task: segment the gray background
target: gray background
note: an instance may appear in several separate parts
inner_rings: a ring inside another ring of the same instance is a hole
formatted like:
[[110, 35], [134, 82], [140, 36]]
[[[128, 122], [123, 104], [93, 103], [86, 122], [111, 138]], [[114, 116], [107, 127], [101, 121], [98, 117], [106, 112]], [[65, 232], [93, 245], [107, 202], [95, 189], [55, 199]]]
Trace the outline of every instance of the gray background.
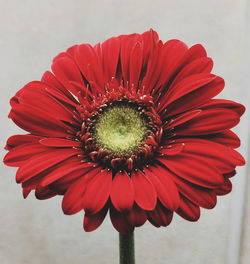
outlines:
[[[125, 1], [109, 0], [98, 1], [74, 0], [21, 0], [0, 0], [0, 75], [1, 85], [0, 104], [1, 138], [1, 160], [4, 155], [3, 147], [8, 136], [21, 132], [7, 117], [9, 110], [9, 100], [20, 87], [32, 80], [39, 80], [45, 70], [49, 68], [52, 59], [55, 55], [76, 43], [89, 42], [93, 44], [115, 35], [137, 32], [141, 33], [150, 28], [157, 30], [161, 39], [165, 41], [172, 38], [178, 38], [190, 45], [201, 43], [205, 46], [209, 55], [213, 58], [215, 63], [214, 72], [226, 79], [226, 88], [220, 96], [249, 105], [249, 79], [247, 70], [250, 65], [248, 47], [250, 48], [248, 20], [248, 0], [183, 0], [179, 1], [163, 0], [129, 0]], [[61, 210], [61, 198], [57, 197], [46, 201], [37, 201], [32, 194], [27, 200], [23, 200], [20, 187], [15, 182], [14, 176], [16, 169], [4, 167], [1, 163], [0, 187], [0, 264], [59, 264], [69, 263], [73, 264], [84, 263], [118, 263], [118, 235], [107, 218], [102, 226], [95, 232], [85, 233], [82, 228], [82, 213], [72, 216], [64, 216]], [[190, 223], [176, 216], [168, 228], [157, 229], [148, 224], [136, 230], [136, 253], [137, 263], [152, 264], [181, 264], [185, 263], [222, 264], [246, 264], [250, 262], [250, 202], [247, 202], [247, 167], [238, 170], [239, 174], [233, 179], [234, 189], [230, 195], [219, 197], [217, 207], [212, 210], [202, 210], [201, 218], [198, 223]], [[248, 111], [237, 130], [241, 137], [243, 145], [240, 150], [247, 158], [247, 151], [249, 128]]]

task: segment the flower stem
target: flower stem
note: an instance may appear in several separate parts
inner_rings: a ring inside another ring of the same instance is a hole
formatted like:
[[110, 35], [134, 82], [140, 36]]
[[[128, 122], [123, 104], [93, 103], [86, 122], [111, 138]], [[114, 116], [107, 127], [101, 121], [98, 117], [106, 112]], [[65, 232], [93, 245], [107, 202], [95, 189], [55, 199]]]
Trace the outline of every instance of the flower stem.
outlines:
[[119, 233], [119, 244], [120, 260], [120, 264], [135, 264], [135, 260], [134, 245], [134, 234], [132, 231], [132, 233], [125, 235], [123, 235]]

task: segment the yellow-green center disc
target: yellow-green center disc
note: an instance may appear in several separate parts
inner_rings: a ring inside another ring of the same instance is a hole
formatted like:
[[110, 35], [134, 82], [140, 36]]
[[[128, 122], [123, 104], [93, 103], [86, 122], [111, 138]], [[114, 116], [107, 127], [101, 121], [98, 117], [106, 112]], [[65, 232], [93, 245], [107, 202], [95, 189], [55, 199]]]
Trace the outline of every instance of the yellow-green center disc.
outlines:
[[119, 105], [108, 109], [100, 116], [94, 128], [94, 132], [96, 140], [98, 146], [111, 152], [115, 154], [121, 154], [123, 155], [135, 150], [140, 146], [145, 137], [147, 129], [146, 121], [141, 116], [138, 111], [128, 106]]

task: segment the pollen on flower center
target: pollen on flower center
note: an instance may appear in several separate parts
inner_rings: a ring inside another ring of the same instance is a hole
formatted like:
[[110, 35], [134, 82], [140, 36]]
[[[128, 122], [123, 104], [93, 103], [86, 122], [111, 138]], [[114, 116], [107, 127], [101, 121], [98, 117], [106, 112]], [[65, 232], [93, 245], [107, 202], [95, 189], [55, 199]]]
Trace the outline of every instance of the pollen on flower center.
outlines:
[[147, 124], [145, 118], [141, 115], [139, 111], [131, 107], [122, 105], [117, 105], [107, 109], [98, 119], [94, 128], [94, 133], [96, 140], [98, 146], [116, 154], [127, 154], [137, 149], [141, 144], [147, 135]]
[[134, 169], [143, 167], [154, 160], [154, 154], [157, 150], [163, 134], [162, 123], [160, 117], [157, 113], [151, 96], [143, 93], [135, 93], [129, 91], [121, 85], [114, 90], [110, 90], [106, 95], [95, 98], [93, 103], [86, 102], [84, 107], [79, 108], [82, 114], [83, 121], [81, 129], [78, 134], [80, 140], [89, 160], [98, 163], [105, 168], [111, 169], [115, 172], [125, 170], [129, 173]]

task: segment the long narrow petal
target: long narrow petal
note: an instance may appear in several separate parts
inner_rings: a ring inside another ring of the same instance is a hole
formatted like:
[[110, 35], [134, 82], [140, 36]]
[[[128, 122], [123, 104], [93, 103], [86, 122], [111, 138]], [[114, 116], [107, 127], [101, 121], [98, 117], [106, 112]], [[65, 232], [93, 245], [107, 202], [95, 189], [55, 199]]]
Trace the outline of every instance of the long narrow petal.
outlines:
[[36, 136], [31, 134], [27, 134], [25, 135], [15, 135], [8, 138], [5, 148], [6, 150], [10, 150], [15, 147], [26, 144], [31, 143], [38, 143], [39, 141], [40, 140], [44, 138], [40, 136]]
[[142, 45], [140, 42], [136, 42], [131, 51], [130, 63], [129, 67], [130, 75], [129, 82], [130, 80], [130, 86], [135, 86], [135, 90], [137, 88], [139, 79], [141, 74], [143, 58], [143, 50]]
[[8, 152], [4, 158], [4, 163], [9, 166], [19, 167], [23, 165], [26, 161], [35, 155], [38, 154], [49, 151], [48, 150], [48, 148], [39, 144], [35, 143], [36, 144], [29, 143], [31, 144], [24, 144], [16, 147], [12, 149]]
[[80, 160], [75, 157], [73, 157], [65, 161], [61, 164], [58, 164], [52, 171], [47, 173], [41, 180], [41, 186], [45, 186], [49, 185], [54, 182], [64, 177], [68, 177], [66, 176], [70, 174], [73, 175], [78, 171], [79, 171], [79, 176], [82, 172], [82, 175], [93, 168], [93, 163], [85, 162], [87, 163], [81, 163]]
[[73, 59], [68, 56], [64, 55], [66, 56], [60, 56], [59, 58], [55, 58], [53, 63], [51, 67], [53, 72], [58, 80], [70, 91], [75, 95], [77, 95], [80, 90], [78, 87], [71, 84], [72, 81], [78, 83], [83, 86], [85, 86], [84, 82], [78, 67], [77, 66], [73, 60]]
[[91, 178], [96, 176], [99, 171], [99, 169], [95, 168], [97, 169], [94, 169], [90, 172], [88, 174], [84, 175], [73, 184], [66, 192], [62, 201], [62, 209], [65, 214], [70, 215], [74, 214], [83, 209], [83, 195], [86, 190], [88, 182]]
[[191, 110], [193, 111], [188, 111], [182, 114], [178, 115], [175, 119], [170, 119], [172, 120], [168, 121], [164, 127], [165, 130], [169, 130], [180, 125], [184, 124], [200, 114], [201, 112], [201, 110]]
[[103, 170], [91, 180], [88, 184], [85, 192], [83, 196], [83, 207], [86, 212], [90, 214], [94, 214], [101, 210], [103, 208], [107, 201], [109, 197], [112, 183], [112, 173], [106, 170]]
[[221, 99], [213, 99], [208, 102], [202, 105], [201, 108], [201, 109], [205, 110], [210, 109], [219, 109], [223, 108], [230, 109], [234, 111], [240, 116], [245, 112], [245, 107], [241, 104], [229, 100]]
[[[217, 76], [216, 77], [216, 78], [211, 82], [191, 92], [184, 95], [178, 99], [167, 106], [167, 110], [164, 117], [178, 115], [176, 114], [182, 113], [189, 110], [195, 109], [203, 104], [207, 102], [218, 94], [223, 90], [225, 83], [223, 79]], [[165, 110], [166, 105], [161, 109]]]
[[36, 135], [55, 137], [69, 137], [76, 133], [73, 128], [58, 120], [44, 111], [43, 110], [39, 110], [31, 106], [22, 104], [23, 105], [16, 106], [15, 109], [12, 109], [9, 116], [18, 126], [27, 131]]
[[112, 77], [116, 77], [116, 74], [118, 63], [120, 51], [120, 39], [118, 38], [113, 37], [105, 41], [101, 44], [101, 49], [102, 53], [99, 56], [101, 57], [102, 61], [103, 70], [104, 74], [105, 82], [110, 82], [112, 78]]
[[216, 196], [215, 190], [210, 189], [199, 186], [191, 183], [187, 181], [176, 176], [177, 177], [173, 177], [173, 179], [176, 184], [177, 185], [180, 192], [194, 203], [199, 206], [209, 209], [211, 209], [215, 206], [217, 201]]
[[184, 96], [208, 84], [215, 80], [216, 76], [212, 74], [202, 73], [201, 74], [197, 74], [189, 76], [178, 83], [174, 86], [169, 88], [169, 89], [166, 94], [162, 97], [160, 101], [162, 105], [159, 110], [160, 111], [162, 110], [161, 109], [166, 107], [171, 103]]
[[174, 133], [177, 135], [183, 135], [187, 136], [192, 135], [206, 135], [214, 133], [217, 133], [231, 128], [235, 126], [239, 123], [240, 120], [238, 115], [233, 111], [229, 109], [208, 109], [210, 110], [205, 110], [184, 124], [179, 126], [175, 128]]
[[200, 57], [190, 63], [185, 65], [176, 76], [171, 84], [171, 86], [172, 86], [178, 82], [189, 76], [194, 74], [205, 73], [210, 73], [213, 67], [213, 62], [211, 58], [205, 57]]
[[41, 144], [50, 147], [59, 147], [57, 148], [66, 147], [78, 147], [78, 148], [82, 146], [81, 142], [69, 139], [55, 138], [44, 138], [39, 141]]
[[152, 173], [149, 169], [145, 170], [145, 173], [150, 180], [153, 184], [156, 190], [158, 199], [160, 200], [165, 207], [173, 211], [174, 211], [178, 208], [180, 201], [178, 190], [175, 184], [172, 179], [171, 175], [168, 175], [171, 173], [166, 170], [163, 170], [159, 168], [159, 166], [155, 167], [151, 167]]
[[61, 84], [51, 72], [47, 71], [46, 71], [42, 77], [41, 82], [46, 84], [50, 87], [48, 88], [51, 89], [58, 93], [63, 95], [74, 103], [77, 104], [77, 102], [76, 100], [68, 90]]
[[51, 150], [37, 155], [24, 164], [23, 166], [18, 169], [16, 176], [16, 180], [18, 183], [26, 181], [31, 178], [45, 170], [73, 156], [80, 154], [80, 150], [70, 149], [62, 149], [58, 150]]
[[127, 174], [126, 172], [117, 172], [112, 182], [111, 193], [110, 191], [110, 196], [112, 203], [117, 210], [121, 212], [131, 210], [134, 202], [134, 189], [133, 184], [130, 178]]
[[146, 175], [139, 170], [138, 170], [134, 172], [133, 171], [131, 178], [132, 181], [134, 186], [135, 194], [135, 200], [138, 206], [145, 210], [153, 210], [155, 207], [157, 199], [157, 196], [156, 191], [153, 185]]
[[[96, 167], [96, 164], [88, 164], [92, 166], [90, 167], [84, 168], [80, 170], [76, 170], [72, 171], [71, 172], [66, 174], [62, 174], [63, 177], [60, 177], [54, 181], [49, 184], [50, 188], [55, 191], [59, 194], [63, 195], [77, 180], [81, 178], [82, 175], [87, 173], [86, 177], [85, 178], [86, 182], [87, 182], [94, 176], [96, 172], [94, 168]], [[59, 175], [52, 175], [48, 174], [41, 180], [41, 184], [45, 185], [48, 182], [54, 180], [50, 178], [50, 176], [55, 179], [54, 176], [56, 177]], [[22, 184], [28, 183], [28, 181], [24, 183]]]
[[132, 49], [133, 49], [136, 42], [142, 42], [142, 39], [140, 35], [138, 34], [134, 34], [130, 35], [127, 35], [121, 36], [121, 48], [120, 55], [122, 74], [125, 85], [127, 85], [127, 82], [129, 82], [130, 74], [130, 61]]
[[224, 180], [222, 175], [216, 167], [212, 166], [209, 162], [205, 162], [197, 157], [196, 159], [193, 158], [186, 155], [181, 154], [173, 158], [169, 157], [167, 159], [163, 158], [158, 158], [160, 162], [166, 166], [171, 171], [175, 174], [182, 178], [186, 179], [188, 181], [198, 185], [210, 188], [215, 188], [222, 184]]
[[213, 164], [219, 168], [223, 173], [227, 173], [233, 171], [236, 166], [241, 166], [245, 164], [245, 161], [241, 154], [234, 150], [226, 146], [224, 146], [215, 142], [211, 142], [211, 141], [199, 138], [182, 138], [176, 139], [176, 143], [184, 143], [184, 152], [190, 155], [195, 155], [196, 157], [205, 158], [208, 160], [211, 159]]
[[240, 140], [238, 136], [233, 132], [230, 130], [225, 130], [225, 131], [208, 135], [205, 135], [201, 137], [207, 140], [212, 140], [210, 141], [214, 142], [225, 145], [226, 146], [234, 148], [238, 148], [240, 145]]
[[94, 48], [89, 44], [83, 44], [76, 47], [73, 52], [74, 53], [73, 55], [76, 62], [81, 71], [82, 74], [89, 84], [90, 84], [92, 93], [95, 94], [99, 91], [101, 93], [104, 89], [104, 80], [101, 62], [101, 59], [98, 57], [96, 52]]

